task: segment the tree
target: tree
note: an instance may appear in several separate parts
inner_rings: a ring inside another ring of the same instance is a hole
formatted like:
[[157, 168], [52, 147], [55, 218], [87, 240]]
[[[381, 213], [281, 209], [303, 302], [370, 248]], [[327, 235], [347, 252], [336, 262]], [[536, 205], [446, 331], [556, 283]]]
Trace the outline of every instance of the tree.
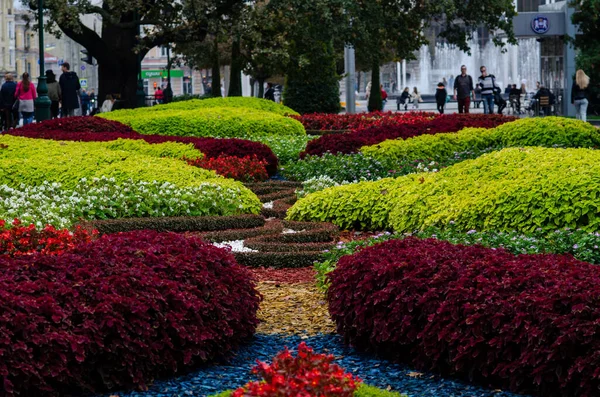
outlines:
[[272, 16], [272, 23], [277, 24], [277, 31], [281, 32], [281, 38], [287, 58], [284, 67], [286, 74], [286, 81], [284, 91], [284, 100], [286, 105], [301, 113], [321, 112], [326, 113], [336, 113], [340, 111], [339, 90], [339, 78], [336, 71], [336, 60], [343, 54], [335, 46], [336, 38], [343, 38], [348, 26], [346, 7], [348, 0], [271, 0], [266, 6]]
[[[213, 19], [217, 19], [233, 7], [244, 2], [241, 0], [186, 0], [179, 2], [168, 0], [115, 0], [98, 3], [90, 0], [45, 0], [45, 14], [48, 19], [47, 30], [55, 34], [63, 33], [86, 48], [89, 54], [98, 61], [99, 93], [101, 98], [108, 94], [119, 94], [128, 106], [135, 107], [139, 62], [152, 47], [174, 41], [203, 40], [206, 36], [208, 23]], [[85, 16], [94, 14], [102, 18], [102, 29], [100, 35], [83, 23]], [[24, 4], [35, 10], [37, 6], [37, 0], [23, 0]], [[193, 12], [184, 12], [184, 10], [193, 10]]]
[[[407, 0], [358, 0], [348, 2], [348, 11], [352, 17], [352, 26], [349, 40], [353, 43], [362, 61], [372, 65], [373, 74], [379, 73], [379, 65], [391, 58], [399, 59], [414, 59], [414, 52], [428, 42], [423, 32], [429, 27], [435, 27], [440, 37], [468, 52], [468, 41], [477, 27], [484, 26], [492, 31], [503, 30], [510, 43], [516, 43], [512, 26], [512, 18], [517, 14], [512, 0], [501, 0], [489, 2], [456, 0], [419, 1]], [[374, 82], [379, 77], [374, 75], [370, 94], [369, 109], [381, 109], [380, 86]], [[506, 44], [496, 36], [493, 44], [500, 45]]]

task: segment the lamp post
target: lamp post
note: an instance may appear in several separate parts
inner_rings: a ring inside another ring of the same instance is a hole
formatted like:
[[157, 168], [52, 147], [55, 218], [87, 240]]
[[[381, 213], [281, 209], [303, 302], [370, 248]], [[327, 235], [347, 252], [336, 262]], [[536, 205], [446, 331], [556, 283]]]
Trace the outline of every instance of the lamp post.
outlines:
[[171, 102], [173, 97], [173, 93], [171, 85], [171, 70], [170, 49], [170, 44], [167, 44], [167, 86], [163, 93], [164, 97], [164, 101], [165, 103], [169, 103]]
[[35, 101], [35, 117], [37, 122], [38, 122], [50, 119], [50, 113], [51, 101], [48, 96], [48, 91], [45, 74], [44, 39], [43, 2], [43, 0], [38, 0], [38, 13], [39, 35], [39, 63], [40, 75], [38, 79], [37, 95], [38, 95]]

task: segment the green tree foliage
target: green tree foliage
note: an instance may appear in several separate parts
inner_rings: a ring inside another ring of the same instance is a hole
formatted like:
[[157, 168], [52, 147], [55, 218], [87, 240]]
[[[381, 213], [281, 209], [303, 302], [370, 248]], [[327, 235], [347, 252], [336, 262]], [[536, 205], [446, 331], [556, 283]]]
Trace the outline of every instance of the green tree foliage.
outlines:
[[[129, 106], [134, 106], [136, 100], [135, 96], [138, 74], [138, 61], [153, 47], [175, 41], [181, 42], [204, 39], [208, 32], [208, 25], [211, 20], [219, 19], [244, 2], [240, 0], [187, 0], [175, 2], [170, 0], [115, 0], [98, 2], [87, 0], [45, 0], [44, 9], [48, 31], [57, 34], [63, 33], [86, 48], [98, 63], [100, 98], [110, 93], [119, 95]], [[102, 21], [101, 31], [97, 32], [84, 24], [84, 19], [91, 15], [99, 16]], [[38, 5], [36, 0], [21, 0], [34, 11]]]

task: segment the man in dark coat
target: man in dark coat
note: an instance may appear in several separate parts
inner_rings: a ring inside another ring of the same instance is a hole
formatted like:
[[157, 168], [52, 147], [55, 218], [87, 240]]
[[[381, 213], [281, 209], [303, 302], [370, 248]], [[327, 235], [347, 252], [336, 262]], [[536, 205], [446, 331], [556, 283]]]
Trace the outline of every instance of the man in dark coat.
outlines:
[[272, 84], [268, 82], [267, 86], [267, 90], [264, 95], [264, 99], [272, 101], [275, 101], [275, 91]]
[[2, 86], [0, 90], [0, 105], [2, 112], [2, 130], [7, 131], [11, 128], [15, 128], [13, 106], [15, 102], [15, 93], [17, 84], [13, 80], [13, 76], [9, 73], [5, 73], [5, 82]]
[[59, 83], [62, 94], [62, 117], [74, 116], [75, 110], [80, 108], [79, 95], [79, 91], [81, 88], [78, 76], [75, 72], [70, 71], [70, 67], [69, 63], [63, 63], [61, 68], [63, 72], [59, 79]]

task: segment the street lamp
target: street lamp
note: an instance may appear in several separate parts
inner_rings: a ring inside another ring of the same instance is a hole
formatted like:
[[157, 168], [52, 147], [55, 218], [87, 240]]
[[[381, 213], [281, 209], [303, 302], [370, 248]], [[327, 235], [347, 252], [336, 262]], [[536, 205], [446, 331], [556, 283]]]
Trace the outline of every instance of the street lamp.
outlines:
[[164, 101], [165, 103], [169, 103], [171, 102], [173, 97], [173, 93], [171, 85], [171, 70], [170, 49], [170, 44], [167, 44], [167, 87], [164, 91], [163, 96], [164, 94]]
[[51, 101], [48, 96], [48, 91], [45, 74], [45, 60], [44, 53], [45, 49], [44, 44], [44, 36], [43, 5], [43, 0], [38, 0], [38, 13], [39, 35], [39, 64], [40, 74], [38, 81], [37, 93], [38, 95], [35, 101], [35, 113], [36, 121], [38, 122], [50, 119], [50, 113]]

